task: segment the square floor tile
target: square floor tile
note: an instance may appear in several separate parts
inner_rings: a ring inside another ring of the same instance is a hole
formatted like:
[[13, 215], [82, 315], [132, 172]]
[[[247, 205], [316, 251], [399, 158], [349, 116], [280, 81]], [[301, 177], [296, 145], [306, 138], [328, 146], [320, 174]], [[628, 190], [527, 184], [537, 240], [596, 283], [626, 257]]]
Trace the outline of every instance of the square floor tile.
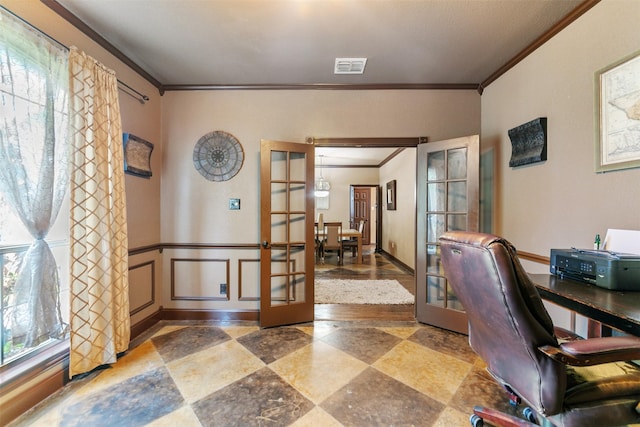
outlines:
[[109, 426], [142, 426], [179, 408], [184, 404], [184, 400], [174, 383], [165, 367], [146, 372], [93, 394], [78, 402], [68, 407], [63, 411], [60, 426], [90, 426], [94, 427]]
[[204, 326], [189, 326], [161, 335], [150, 338], [158, 352], [166, 363], [187, 355], [201, 350], [207, 347], [230, 340], [230, 336], [218, 327]]
[[268, 364], [280, 358], [297, 350], [313, 341], [311, 336], [295, 327], [279, 327], [259, 330], [244, 336], [237, 338], [237, 341], [258, 357], [265, 363]]
[[372, 368], [367, 368], [365, 371], [322, 403], [321, 407], [333, 417], [344, 425], [353, 426], [412, 426], [429, 425], [437, 419], [446, 406]]
[[457, 358], [469, 363], [473, 363], [478, 357], [470, 347], [468, 341], [468, 336], [454, 332], [430, 326], [424, 326], [416, 331], [408, 340], [432, 349]]
[[403, 340], [395, 336], [376, 328], [341, 328], [336, 331], [322, 338], [321, 340], [369, 364], [373, 363]]
[[272, 363], [268, 366], [299, 391], [316, 404], [320, 403], [368, 367], [367, 364], [321, 341], [316, 341]]
[[315, 405], [280, 378], [276, 373], [266, 367], [208, 396], [192, 405], [197, 416], [203, 426], [282, 426], [291, 424], [311, 410]]
[[386, 374], [423, 393], [443, 403], [448, 403], [460, 384], [471, 369], [472, 365], [454, 357], [441, 353], [408, 341], [403, 341], [378, 360], [373, 366]]
[[188, 402], [194, 402], [264, 367], [264, 363], [243, 346], [232, 340], [216, 345], [168, 363], [167, 367], [180, 391]]

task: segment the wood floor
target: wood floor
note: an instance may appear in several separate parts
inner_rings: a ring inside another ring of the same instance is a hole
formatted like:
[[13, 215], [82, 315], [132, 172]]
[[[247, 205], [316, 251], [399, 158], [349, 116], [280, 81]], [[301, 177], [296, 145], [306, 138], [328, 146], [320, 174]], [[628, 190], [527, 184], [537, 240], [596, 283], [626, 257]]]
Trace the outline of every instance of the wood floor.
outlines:
[[[319, 279], [394, 279], [401, 283], [408, 291], [415, 295], [415, 283], [414, 274], [395, 264], [385, 256], [374, 252], [374, 246], [366, 246], [363, 251], [363, 264], [354, 264], [354, 257], [347, 253], [342, 266], [337, 266], [337, 258], [335, 254], [327, 257], [324, 264], [316, 264], [315, 277]], [[339, 304], [315, 304], [315, 320], [349, 321], [353, 320], [382, 321], [415, 321], [415, 310], [413, 304], [407, 305]]]

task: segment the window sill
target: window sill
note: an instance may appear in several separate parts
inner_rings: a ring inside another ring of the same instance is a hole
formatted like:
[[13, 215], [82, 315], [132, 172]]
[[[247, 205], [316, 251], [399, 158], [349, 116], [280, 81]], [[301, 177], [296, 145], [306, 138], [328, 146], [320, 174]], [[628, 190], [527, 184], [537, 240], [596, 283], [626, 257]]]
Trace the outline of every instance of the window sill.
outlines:
[[69, 339], [62, 342], [52, 344], [47, 347], [40, 350], [31, 355], [28, 355], [5, 366], [0, 369], [0, 395], [3, 395], [24, 384], [56, 365], [61, 365], [62, 370], [68, 370], [69, 344]]

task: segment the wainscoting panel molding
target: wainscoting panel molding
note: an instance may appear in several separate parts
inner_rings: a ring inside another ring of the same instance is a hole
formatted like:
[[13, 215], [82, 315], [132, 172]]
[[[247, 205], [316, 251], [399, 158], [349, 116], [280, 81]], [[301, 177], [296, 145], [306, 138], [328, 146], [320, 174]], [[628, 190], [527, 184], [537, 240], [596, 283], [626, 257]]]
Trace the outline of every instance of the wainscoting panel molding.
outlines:
[[260, 259], [238, 259], [238, 301], [259, 301], [260, 291]]
[[[155, 260], [153, 260], [130, 266], [129, 265], [130, 309], [130, 315], [133, 315], [154, 304], [155, 302]], [[135, 289], [135, 292], [130, 291]]]
[[187, 258], [171, 258], [171, 300], [184, 301], [228, 301], [230, 293], [230, 259]]

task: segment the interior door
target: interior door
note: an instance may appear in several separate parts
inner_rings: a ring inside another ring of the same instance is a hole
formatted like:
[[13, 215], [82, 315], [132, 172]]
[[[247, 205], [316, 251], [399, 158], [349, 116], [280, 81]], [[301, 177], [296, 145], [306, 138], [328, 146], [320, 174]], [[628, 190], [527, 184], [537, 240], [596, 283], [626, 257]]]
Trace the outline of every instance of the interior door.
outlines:
[[467, 334], [467, 318], [463, 308], [453, 291], [449, 287], [441, 264], [439, 238], [445, 231], [458, 230], [477, 231], [479, 223], [479, 137], [477, 135], [418, 145], [417, 158], [417, 223], [416, 236], [417, 240], [416, 261], [416, 319], [421, 322]]
[[351, 212], [350, 216], [352, 224], [352, 228], [357, 229], [361, 220], [365, 221], [362, 238], [362, 245], [370, 245], [370, 226], [371, 220], [370, 216], [371, 208], [371, 187], [360, 187], [356, 186], [351, 188], [352, 192], [351, 199]]
[[261, 203], [260, 228], [261, 242], [260, 326], [267, 327], [314, 321], [314, 295], [313, 291], [314, 275], [314, 198], [313, 194], [314, 172], [314, 145], [308, 144], [261, 140]]

